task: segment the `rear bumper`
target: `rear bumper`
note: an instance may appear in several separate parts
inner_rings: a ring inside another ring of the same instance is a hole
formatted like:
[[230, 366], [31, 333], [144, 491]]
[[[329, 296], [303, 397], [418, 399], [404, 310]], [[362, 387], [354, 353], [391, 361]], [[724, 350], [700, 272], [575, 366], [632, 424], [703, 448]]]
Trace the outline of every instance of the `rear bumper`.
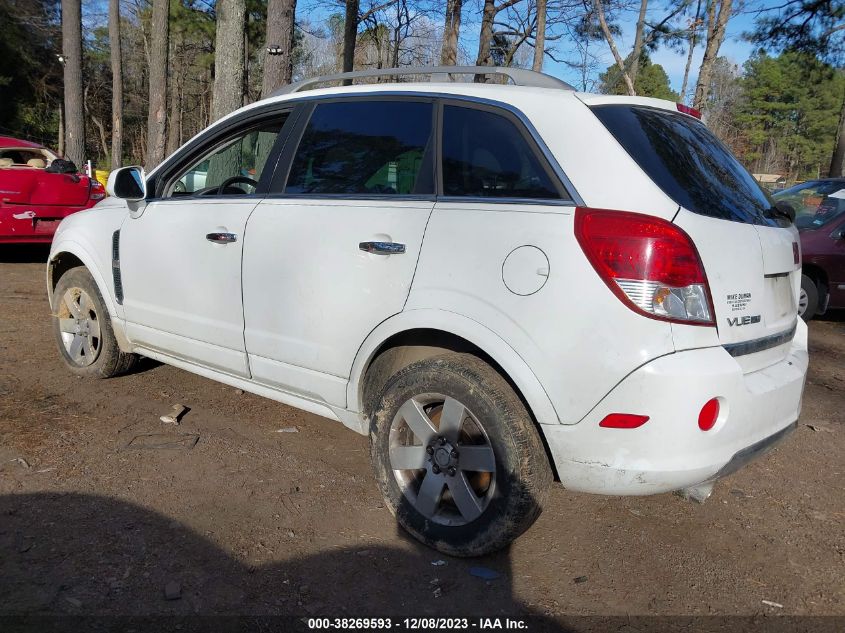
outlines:
[[93, 201], [84, 207], [57, 207], [22, 205], [0, 205], [0, 243], [50, 243], [57, 228], [62, 219], [73, 213], [87, 209], [94, 205]]
[[[763, 369], [745, 374], [735, 359], [722, 347], [684, 351], [658, 358], [634, 371], [612, 391], [578, 424], [541, 426], [562, 482], [568, 489], [603, 494], [639, 495], [660, 493], [690, 487], [728, 474], [763, 453], [792, 429], [799, 415], [808, 362], [806, 325], [801, 320], [784, 359]], [[601, 428], [598, 423], [610, 413], [631, 413], [649, 416], [649, 421], [637, 429]], [[698, 416], [702, 406], [713, 397], [720, 398], [720, 414], [715, 426], [708, 432], [698, 427]]]
[[713, 476], [714, 480], [727, 476], [737, 471], [750, 462], [768, 452], [789, 435], [797, 429], [797, 421], [772, 435], [757, 442], [735, 454], [732, 459]]

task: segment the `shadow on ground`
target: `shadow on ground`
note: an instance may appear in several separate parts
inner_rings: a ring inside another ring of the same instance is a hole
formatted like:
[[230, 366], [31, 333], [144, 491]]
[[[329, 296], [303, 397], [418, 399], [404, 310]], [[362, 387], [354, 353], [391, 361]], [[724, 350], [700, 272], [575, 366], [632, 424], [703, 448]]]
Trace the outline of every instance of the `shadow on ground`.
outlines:
[[50, 244], [2, 244], [0, 247], [0, 263], [44, 263], [45, 267], [49, 256], [50, 248]]
[[[321, 630], [314, 626], [314, 618], [392, 618], [391, 630], [512, 630], [578, 632], [733, 632], [762, 631], [781, 633], [798, 630], [829, 633], [840, 631], [838, 618], [698, 617], [547, 617], [516, 598], [512, 592], [510, 558], [507, 551], [479, 560], [448, 559], [445, 565], [433, 566], [439, 555], [406, 537], [402, 547], [333, 548], [317, 555], [289, 559], [274, 565], [248, 566], [215, 545], [213, 532], [202, 535], [167, 517], [134, 504], [105, 497], [75, 494], [25, 494], [0, 496], [0, 630], [9, 633], [145, 632], [214, 633]], [[486, 565], [500, 572], [499, 578], [466, 584], [470, 567]], [[427, 626], [425, 618], [468, 618], [465, 626]], [[407, 622], [404, 618], [421, 618], [422, 622]], [[353, 625], [344, 630], [364, 630]]]
[[[138, 615], [149, 616], [280, 615], [308, 617], [421, 617], [474, 616], [510, 618], [532, 616], [532, 630], [565, 630], [561, 625], [534, 612], [513, 597], [508, 552], [485, 558], [484, 563], [502, 574], [493, 581], [478, 579], [468, 591], [465, 578], [476, 561], [449, 559], [446, 565], [432, 566], [438, 554], [407, 539], [403, 548], [373, 546], [333, 549], [315, 556], [291, 559], [277, 565], [252, 567], [240, 562], [214, 544], [213, 532], [202, 535], [152, 510], [106, 497], [80, 494], [19, 494], [0, 497], [0, 615]], [[462, 587], [457, 591], [453, 578], [459, 574]]]
[[845, 322], [845, 309], [830, 309], [823, 315], [815, 317], [816, 320], [834, 322], [841, 323]]

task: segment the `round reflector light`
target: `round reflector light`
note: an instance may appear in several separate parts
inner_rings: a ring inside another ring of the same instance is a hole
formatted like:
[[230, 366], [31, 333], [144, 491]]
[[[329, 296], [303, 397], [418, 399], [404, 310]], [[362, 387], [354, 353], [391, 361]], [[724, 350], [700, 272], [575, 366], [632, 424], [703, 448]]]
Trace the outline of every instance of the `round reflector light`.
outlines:
[[718, 398], [713, 398], [706, 403], [702, 408], [699, 415], [698, 422], [699, 428], [704, 431], [708, 431], [713, 428], [719, 416], [720, 408]]

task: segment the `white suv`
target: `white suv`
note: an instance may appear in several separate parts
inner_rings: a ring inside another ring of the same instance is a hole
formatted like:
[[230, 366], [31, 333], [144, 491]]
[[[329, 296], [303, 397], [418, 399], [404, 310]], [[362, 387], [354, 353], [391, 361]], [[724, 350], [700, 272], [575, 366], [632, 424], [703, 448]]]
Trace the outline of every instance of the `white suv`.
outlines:
[[[359, 85], [301, 91], [311, 80], [230, 114], [191, 140], [149, 174], [134, 166], [113, 172], [108, 188], [113, 198], [61, 222], [49, 256], [48, 285], [59, 351], [72, 372], [105, 378], [126, 371], [140, 354], [337, 421], [370, 438], [373, 468], [383, 495], [402, 526], [420, 540], [452, 556], [476, 555], [502, 547], [526, 530], [538, 515], [553, 478], [571, 490], [636, 496], [680, 489], [704, 498], [716, 480], [767, 449], [796, 426], [808, 362], [806, 325], [796, 317], [801, 270], [798, 236], [787, 208], [777, 207], [689, 108], [661, 100], [578, 93], [556, 79], [524, 70], [454, 68], [412, 69], [438, 81]], [[517, 85], [443, 82], [454, 73], [508, 73]], [[200, 165], [206, 174], [202, 189], [185, 186]]]

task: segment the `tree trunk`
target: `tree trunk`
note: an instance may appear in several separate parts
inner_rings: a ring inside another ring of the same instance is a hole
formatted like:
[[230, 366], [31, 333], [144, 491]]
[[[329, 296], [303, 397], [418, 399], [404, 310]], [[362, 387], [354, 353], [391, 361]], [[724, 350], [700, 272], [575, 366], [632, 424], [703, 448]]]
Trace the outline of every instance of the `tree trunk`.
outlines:
[[402, 30], [408, 26], [409, 22], [406, 18], [408, 17], [405, 10], [407, 8], [405, 0], [396, 0], [396, 25], [393, 30], [392, 45], [392, 62], [391, 66], [394, 68], [399, 68], [400, 52], [402, 41]]
[[458, 42], [460, 33], [462, 6], [464, 0], [447, 0], [447, 6], [445, 20], [443, 40], [441, 52], [441, 65], [456, 65], [458, 52]]
[[[476, 65], [481, 66], [487, 66], [492, 65], [491, 44], [493, 38], [494, 22], [497, 12], [495, 4], [495, 0], [484, 0], [482, 19], [480, 31], [478, 55], [477, 56]], [[480, 80], [477, 76], [475, 81], [484, 81], [483, 75]]]
[[109, 0], [109, 10], [108, 27], [112, 74], [112, 123], [111, 146], [111, 169], [115, 170], [122, 166], [123, 147], [123, 82], [120, 25], [120, 17], [119, 0]]
[[537, 0], [537, 4], [536, 8], [537, 14], [537, 33], [535, 39], [534, 55], [532, 69], [537, 72], [542, 72], [545, 50], [546, 19], [547, 7], [547, 0]]
[[265, 51], [261, 97], [266, 98], [282, 86], [290, 84], [292, 80], [296, 0], [269, 0], [267, 12], [266, 39], [266, 47], [277, 47], [281, 50], [280, 54], [270, 55]]
[[169, 155], [176, 151], [181, 145], [182, 107], [181, 91], [182, 87], [182, 60], [181, 51], [182, 41], [181, 34], [177, 33], [171, 38], [172, 48], [170, 56], [170, 79], [168, 83], [170, 104], [170, 113], [168, 123], [168, 129], [166, 149], [166, 154]]
[[401, 37], [401, 17], [397, 24], [397, 26], [394, 30], [393, 39], [391, 67], [395, 68], [399, 68], [399, 60]]
[[613, 39], [613, 37], [607, 23], [602, 5], [602, 0], [593, 0], [593, 5], [597, 15], [602, 32], [610, 48], [625, 83], [629, 95], [636, 96], [636, 92], [632, 80], [625, 67], [624, 61], [620, 55]]
[[215, 47], [215, 71], [211, 120], [215, 121], [241, 107], [243, 102], [244, 52], [243, 44], [246, 18], [245, 0], [218, 0], [216, 4], [217, 13]]
[[89, 116], [97, 129], [98, 130], [100, 142], [103, 153], [103, 155], [110, 159], [110, 151], [106, 136], [105, 127], [102, 121], [97, 117], [89, 113]]
[[701, 0], [698, 0], [694, 21], [690, 28], [689, 43], [689, 48], [681, 90], [680, 94], [682, 102], [686, 103], [686, 94], [690, 70], [696, 44], [697, 31], [699, 27]]
[[57, 149], [59, 156], [64, 156], [64, 145], [65, 141], [64, 126], [64, 105], [60, 101], [58, 109], [58, 130]]
[[840, 177], [845, 175], [845, 99], [843, 99], [843, 104], [840, 116], [839, 127], [838, 133], [833, 155], [829, 169], [828, 177]]
[[710, 0], [707, 9], [707, 38], [703, 60], [699, 72], [693, 104], [697, 110], [702, 111], [708, 95], [713, 68], [720, 47], [725, 37], [726, 25], [730, 17], [732, 6], [732, 0]]
[[629, 74], [632, 84], [636, 83], [643, 47], [645, 22], [648, 0], [641, 0], [640, 9], [636, 25], [635, 38], [631, 59]]
[[[359, 14], [359, 0], [346, 0], [346, 5], [344, 24], [343, 55], [343, 72], [351, 72], [354, 67], [354, 57], [356, 44]], [[352, 80], [345, 80], [343, 85], [350, 85]]]
[[81, 169], [85, 161], [85, 130], [83, 105], [81, 5], [80, 0], [62, 0], [62, 51], [64, 62], [65, 144], [65, 157]]
[[147, 132], [147, 147], [145, 165], [148, 172], [162, 162], [165, 156], [166, 144], [167, 100], [167, 78], [169, 39], [169, 0], [153, 0], [151, 26], [149, 86], [149, 104]]

